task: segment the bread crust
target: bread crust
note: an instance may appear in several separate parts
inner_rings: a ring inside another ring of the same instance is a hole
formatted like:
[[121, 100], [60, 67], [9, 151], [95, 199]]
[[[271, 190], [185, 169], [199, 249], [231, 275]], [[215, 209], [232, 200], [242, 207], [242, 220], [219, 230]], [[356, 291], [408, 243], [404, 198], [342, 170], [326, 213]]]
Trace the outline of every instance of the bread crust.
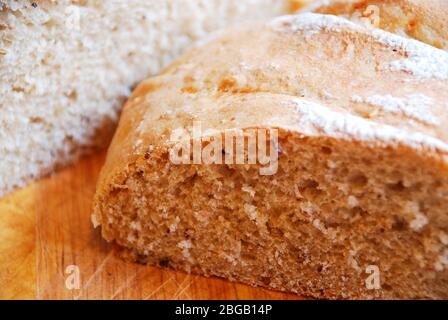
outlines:
[[[230, 112], [213, 112], [219, 99], [232, 94], [236, 100], [245, 101], [260, 93], [267, 92], [274, 95], [267, 100], [275, 99], [276, 95], [291, 99], [304, 98], [322, 103], [330, 110], [353, 115], [404, 130], [421, 132], [447, 143], [448, 114], [446, 104], [448, 98], [447, 79], [439, 80], [434, 78], [422, 79], [406, 71], [395, 71], [382, 67], [389, 62], [406, 59], [409, 55], [404, 46], [379, 41], [370, 29], [337, 19], [339, 29], [320, 29], [317, 25], [311, 38], [303, 31], [295, 31], [294, 22], [303, 22], [306, 29], [305, 17], [301, 15], [288, 17], [283, 21], [279, 18], [271, 25], [250, 26], [230, 30], [217, 41], [190, 51], [162, 72], [160, 76], [145, 80], [135, 90], [124, 108], [119, 127], [110, 148], [111, 153], [104, 172], [108, 173], [127, 164], [129, 156], [141, 153], [143, 149], [134, 150], [135, 140], [144, 139], [144, 144], [157, 146], [166, 144], [170, 135], [164, 134], [182, 126], [192, 116], [187, 114], [186, 118], [168, 117], [166, 105], [182, 105], [184, 100], [193, 103], [195, 98], [205, 92], [210, 94], [208, 103], [193, 107], [211, 127], [219, 129], [221, 120], [229, 120], [235, 115]], [[431, 111], [438, 119], [437, 125], [416, 121], [410, 121], [406, 115], [386, 112], [374, 113], [366, 103], [353, 101], [353, 96], [389, 95], [406, 96], [416, 92], [432, 99]], [[238, 127], [256, 126], [275, 115], [281, 124], [290, 122], [291, 115], [285, 112], [285, 107], [272, 102], [272, 106], [255, 111], [241, 103], [241, 108], [246, 108], [251, 117], [240, 117]], [[445, 151], [428, 152], [418, 147], [415, 151], [445, 159]], [[418, 44], [421, 50], [431, 50], [446, 59], [447, 53]], [[244, 62], [257, 61], [252, 69], [245, 68]], [[271, 52], [257, 48], [268, 48], [276, 43]], [[390, 39], [400, 39], [393, 35], [387, 34]], [[147, 105], [151, 105], [151, 112], [147, 112]], [[230, 52], [224, 55], [223, 47]], [[320, 15], [310, 15], [318, 20]], [[244, 78], [242, 82], [238, 83], [238, 77]], [[169, 92], [178, 93], [173, 96]], [[174, 109], [178, 114], [182, 111]]]
[[[448, 13], [448, 3], [443, 0], [383, 0], [379, 1], [363, 0], [336, 0], [334, 1], [322, 1], [312, 4], [306, 10], [311, 10], [317, 13], [331, 14], [345, 16], [359, 21], [360, 18], [371, 19], [378, 19], [370, 21], [375, 23], [378, 22], [378, 27], [390, 32], [399, 33], [416, 39], [441, 49], [448, 50], [448, 25], [447, 21]], [[376, 13], [379, 17], [373, 17]], [[374, 5], [376, 10], [372, 9]]]

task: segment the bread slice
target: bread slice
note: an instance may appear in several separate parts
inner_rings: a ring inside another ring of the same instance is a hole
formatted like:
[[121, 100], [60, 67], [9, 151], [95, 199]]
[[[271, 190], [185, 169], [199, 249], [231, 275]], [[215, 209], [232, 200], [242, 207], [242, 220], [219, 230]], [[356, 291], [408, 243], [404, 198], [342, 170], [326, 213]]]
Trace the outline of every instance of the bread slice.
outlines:
[[[93, 223], [101, 228], [104, 238], [122, 246], [131, 259], [144, 263], [183, 270], [208, 276], [217, 276], [254, 285], [320, 298], [425, 298], [446, 299], [448, 295], [448, 130], [448, 53], [416, 41], [355, 24], [338, 17], [308, 13], [278, 18], [267, 24], [253, 24], [230, 30], [217, 39], [192, 50], [165, 70], [160, 76], [143, 81], [127, 102], [98, 183], [94, 204]], [[273, 157], [251, 159], [261, 150]], [[251, 144], [253, 136], [259, 144]]]
[[18, 186], [52, 171], [57, 166], [72, 161], [89, 149], [109, 141], [123, 103], [137, 83], [150, 75], [156, 74], [191, 44], [214, 31], [241, 21], [271, 17], [286, 12], [290, 5], [288, 0], [133, 0], [92, 0], [80, 1], [60, 0], [54, 1], [0, 0], [0, 151], [2, 158], [0, 165], [0, 196]]
[[324, 1], [316, 1], [304, 10], [320, 13], [339, 15], [346, 17], [353, 21], [358, 22], [372, 24], [376, 27], [395, 33], [416, 39], [441, 49], [448, 50], [448, 2], [445, 0], [329, 0]]

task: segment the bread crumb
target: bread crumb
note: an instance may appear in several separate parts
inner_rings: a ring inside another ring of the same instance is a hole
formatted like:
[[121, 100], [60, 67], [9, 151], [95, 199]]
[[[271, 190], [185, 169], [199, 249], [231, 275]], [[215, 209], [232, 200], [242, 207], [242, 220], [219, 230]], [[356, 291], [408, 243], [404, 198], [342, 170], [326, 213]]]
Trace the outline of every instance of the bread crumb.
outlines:
[[352, 195], [348, 197], [348, 204], [351, 210], [352, 209], [356, 207], [359, 206], [359, 202], [357, 198], [354, 196]]
[[141, 231], [142, 229], [141, 223], [138, 221], [132, 221], [130, 224], [130, 228], [133, 230], [137, 231]]
[[175, 223], [172, 223], [169, 227], [170, 232], [175, 232], [177, 229], [178, 225], [180, 221], [180, 219], [177, 215], [174, 222]]
[[187, 259], [191, 259], [190, 251], [189, 250], [192, 246], [192, 244], [190, 240], [184, 240], [180, 242], [179, 242], [177, 246], [182, 249], [182, 253], [185, 258]]
[[247, 213], [249, 217], [252, 221], [256, 221], [258, 216], [257, 211], [257, 207], [254, 206], [250, 204], [245, 203], [247, 204], [244, 204], [244, 209], [246, 213]]
[[330, 160], [327, 161], [327, 166], [331, 169], [333, 169], [337, 167], [337, 165], [334, 161]]
[[248, 185], [244, 185], [242, 188], [242, 191], [250, 194], [251, 197], [255, 197], [256, 192], [255, 191], [252, 187]]
[[313, 208], [313, 204], [309, 201], [308, 200], [307, 205], [305, 209], [305, 213], [306, 212], [308, 216], [312, 217], [313, 215], [314, 210]]
[[440, 255], [437, 262], [436, 261], [435, 267], [436, 271], [441, 272], [445, 270], [446, 267], [447, 269], [448, 263], [448, 249], [445, 249], [443, 253], [443, 254]]
[[442, 232], [439, 234], [439, 238], [442, 244], [444, 245], [448, 245], [448, 234], [444, 233], [446, 232]]
[[128, 233], [127, 240], [128, 242], [132, 243], [136, 242], [137, 239], [134, 234], [130, 233], [129, 235]]
[[411, 229], [412, 229], [417, 232], [422, 230], [428, 223], [428, 219], [420, 210], [418, 203], [414, 202], [408, 202], [407, 204], [406, 211], [414, 215], [414, 219], [409, 223]]
[[314, 219], [313, 222], [313, 226], [320, 231], [325, 234], [326, 234], [326, 230], [327, 231], [325, 227], [319, 219]]

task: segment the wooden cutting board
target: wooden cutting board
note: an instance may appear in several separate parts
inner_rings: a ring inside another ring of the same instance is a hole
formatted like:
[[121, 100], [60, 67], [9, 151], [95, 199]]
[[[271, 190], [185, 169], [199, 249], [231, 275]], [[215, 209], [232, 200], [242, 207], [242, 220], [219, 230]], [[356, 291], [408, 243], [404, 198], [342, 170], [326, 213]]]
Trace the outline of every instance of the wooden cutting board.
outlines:
[[299, 299], [296, 296], [235, 283], [220, 279], [191, 275], [176, 271], [144, 266], [127, 262], [120, 259], [117, 248], [103, 241], [98, 230], [94, 230], [90, 222], [91, 204], [99, 171], [105, 158], [105, 152], [99, 152], [60, 172], [0, 200], [0, 299]]

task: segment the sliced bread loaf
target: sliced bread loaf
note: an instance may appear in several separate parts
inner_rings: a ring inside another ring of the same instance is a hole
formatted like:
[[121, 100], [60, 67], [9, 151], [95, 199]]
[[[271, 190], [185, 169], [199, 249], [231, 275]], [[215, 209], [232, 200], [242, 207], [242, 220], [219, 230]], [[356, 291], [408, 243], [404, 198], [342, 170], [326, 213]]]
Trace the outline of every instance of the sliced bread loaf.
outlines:
[[420, 42], [329, 15], [303, 14], [279, 18], [267, 24], [255, 24], [229, 31], [217, 39], [189, 52], [158, 76], [141, 82], [126, 105], [99, 181], [94, 204], [93, 223], [101, 226], [103, 237], [124, 247], [131, 260], [177, 269], [320, 298], [448, 298], [448, 96], [448, 53]]

